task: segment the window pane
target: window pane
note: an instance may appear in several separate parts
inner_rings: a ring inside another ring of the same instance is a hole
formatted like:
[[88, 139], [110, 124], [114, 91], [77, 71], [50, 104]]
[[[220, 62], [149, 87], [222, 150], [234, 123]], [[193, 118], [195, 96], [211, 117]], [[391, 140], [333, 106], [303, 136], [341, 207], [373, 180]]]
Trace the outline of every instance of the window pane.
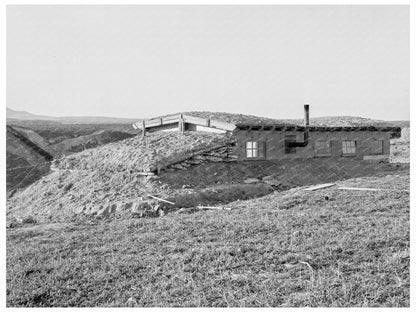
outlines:
[[250, 149], [248, 149], [247, 152], [247, 158], [252, 158], [253, 156], [253, 151]]
[[252, 150], [253, 154], [253, 157], [258, 157], [258, 149], [254, 149]]
[[252, 142], [254, 150], [255, 149], [259, 148], [258, 147], [258, 143], [259, 142], [256, 141]]
[[254, 143], [250, 141], [246, 143], [247, 148], [251, 148], [250, 149], [252, 148], [252, 143]]
[[345, 154], [355, 154], [356, 152], [356, 142], [354, 141], [342, 141], [342, 153]]

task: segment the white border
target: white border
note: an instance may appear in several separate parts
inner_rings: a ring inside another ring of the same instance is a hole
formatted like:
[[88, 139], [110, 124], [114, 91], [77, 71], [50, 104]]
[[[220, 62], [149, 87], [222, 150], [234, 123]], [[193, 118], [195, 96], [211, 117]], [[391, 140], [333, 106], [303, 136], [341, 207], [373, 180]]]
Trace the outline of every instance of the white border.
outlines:
[[[359, 1], [337, 1], [323, 0], [318, 2], [293, 0], [295, 1], [262, 0], [260, 1], [247, 0], [231, 1], [205, 1], [201, 0], [187, 1], [137, 1], [132, 0], [128, 1], [111, 1], [107, 0], [95, 1], [88, 0], [84, 1], [64, 1], [60, 0], [48, 1], [19, 1], [2, 1], [0, 8], [0, 22], [1, 50], [0, 54], [2, 69], [6, 69], [6, 5], [108, 5], [133, 5], [144, 4], [173, 5], [177, 4], [186, 5], [194, 4], [195, 5], [269, 5], [277, 4], [282, 5], [322, 5], [410, 5], [410, 101], [410, 116], [411, 124], [416, 123], [415, 94], [415, 55], [416, 51], [415, 46], [415, 22], [416, 18], [415, 7], [415, 1], [408, 0], [382, 1], [369, 0]], [[0, 92], [3, 105], [1, 112], [1, 127], [2, 131], [1, 140], [2, 151], [1, 152], [1, 165], [0, 169], [2, 174], [1, 187], [2, 203], [1, 207], [3, 215], [2, 214], [1, 257], [2, 263], [0, 272], [1, 294], [0, 308], [6, 306], [6, 230], [5, 210], [6, 186], [5, 180], [6, 164], [5, 154], [6, 132], [5, 121], [6, 91], [6, 70], [0, 70], [1, 92]], [[411, 223], [410, 230], [410, 249], [411, 265], [410, 269], [411, 277], [411, 283], [410, 294], [415, 293], [416, 291], [413, 285], [415, 278], [414, 257], [416, 256], [415, 249], [416, 226], [414, 212], [412, 211], [415, 201], [415, 192], [411, 192], [410, 197], [410, 205], [411, 209], [410, 218]], [[411, 157], [411, 190], [414, 183], [415, 176], [414, 163], [416, 159], [416, 149], [413, 143], [410, 147]], [[416, 131], [414, 125], [410, 130], [411, 143], [416, 140]], [[411, 294], [410, 303], [410, 308], [416, 308], [416, 296]], [[403, 311], [403, 308], [382, 308], [379, 310], [392, 311]], [[359, 311], [373, 311], [375, 308], [364, 308]], [[110, 308], [94, 308], [94, 310], [106, 311]], [[180, 310], [189, 311], [195, 310], [194, 308], [183, 308]], [[285, 308], [277, 308], [281, 311], [287, 311], [293, 309]], [[159, 310], [159, 308], [148, 308], [145, 310]], [[336, 310], [344, 310], [347, 308], [336, 308]], [[61, 308], [51, 308], [54, 310], [61, 310]], [[273, 308], [266, 308], [261, 311], [269, 310]], [[36, 311], [43, 310], [47, 310], [37, 308]], [[208, 308], [202, 308], [202, 310], [208, 310]], [[52, 310], [49, 307], [47, 311]]]

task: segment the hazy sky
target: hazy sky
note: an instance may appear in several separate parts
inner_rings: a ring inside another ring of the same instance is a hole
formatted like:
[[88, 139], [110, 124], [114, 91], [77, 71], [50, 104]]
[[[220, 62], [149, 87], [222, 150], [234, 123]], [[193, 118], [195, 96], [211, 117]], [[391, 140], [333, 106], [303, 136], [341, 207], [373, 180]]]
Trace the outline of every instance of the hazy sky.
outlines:
[[279, 118], [303, 118], [303, 103], [310, 102], [312, 116], [350, 115], [382, 119], [409, 119], [409, 6], [288, 6], [277, 5], [273, 6], [7, 6], [7, 107], [47, 115], [93, 115], [127, 117], [150, 117], [168, 113], [193, 110], [223, 111]]

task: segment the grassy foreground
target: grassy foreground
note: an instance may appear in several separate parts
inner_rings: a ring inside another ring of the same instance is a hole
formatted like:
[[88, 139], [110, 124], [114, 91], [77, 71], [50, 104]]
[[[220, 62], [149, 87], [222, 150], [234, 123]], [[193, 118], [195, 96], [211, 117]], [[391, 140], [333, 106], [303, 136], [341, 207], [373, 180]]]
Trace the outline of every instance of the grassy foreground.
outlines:
[[[72, 224], [42, 224], [7, 230], [7, 306], [297, 306], [409, 306], [409, 193], [394, 191], [344, 191], [331, 188], [311, 192], [294, 189], [249, 201], [235, 202], [227, 206], [240, 208], [230, 211], [205, 211], [188, 214], [169, 214], [161, 218], [101, 221]], [[409, 189], [409, 175], [378, 178], [365, 178], [347, 181], [343, 185], [356, 186]]]

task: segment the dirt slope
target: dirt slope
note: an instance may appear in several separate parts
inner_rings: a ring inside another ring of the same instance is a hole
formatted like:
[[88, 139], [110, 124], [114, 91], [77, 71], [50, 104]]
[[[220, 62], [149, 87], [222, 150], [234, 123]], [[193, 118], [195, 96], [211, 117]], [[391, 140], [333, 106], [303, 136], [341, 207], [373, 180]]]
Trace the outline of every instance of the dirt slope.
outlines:
[[23, 188], [32, 183], [42, 176], [49, 172], [50, 162], [45, 157], [32, 147], [28, 145], [18, 137], [8, 131], [6, 133], [6, 143], [7, 147], [6, 152], [6, 188], [8, 192], [13, 191], [16, 187]]
[[[7, 128], [15, 132], [15, 135], [7, 134], [6, 150], [7, 152], [7, 190], [13, 189], [16, 186], [25, 187], [36, 180], [49, 171], [49, 164], [44, 164], [44, 159], [35, 160], [39, 156], [37, 152], [27, 148], [30, 145], [36, 146], [50, 154], [54, 158], [59, 157], [112, 142], [135, 136], [138, 133], [132, 128], [130, 124], [112, 125], [66, 125], [56, 122], [47, 121], [7, 120]], [[26, 173], [30, 175], [20, 184]], [[34, 168], [29, 165], [40, 164]]]
[[[229, 140], [226, 136], [203, 133], [156, 133], [147, 135], [145, 142], [136, 137], [98, 147], [68, 156], [54, 162], [55, 171], [35, 183], [24, 190], [17, 193], [7, 202], [8, 214], [12, 215], [17, 213], [21, 215], [31, 214], [43, 219], [49, 215], [56, 220], [66, 220], [81, 210], [89, 210], [114, 203], [121, 204], [139, 200], [139, 197], [149, 194], [165, 197], [179, 192], [156, 179], [138, 175], [139, 171], [155, 169], [157, 159], [160, 163], [175, 162], [178, 157], [187, 157], [202, 150], [209, 149], [224, 145]], [[188, 191], [180, 188], [179, 193]]]
[[228, 136], [216, 134], [195, 132], [187, 132], [182, 135], [178, 132], [158, 132], [148, 134], [144, 140], [139, 137], [135, 137], [121, 141], [116, 142], [68, 156], [56, 162], [57, 169], [84, 169], [93, 170], [130, 171], [134, 172], [143, 171], [155, 171], [157, 163], [162, 166], [166, 164], [174, 162], [182, 158], [186, 158], [197, 152], [225, 145], [229, 140]]

